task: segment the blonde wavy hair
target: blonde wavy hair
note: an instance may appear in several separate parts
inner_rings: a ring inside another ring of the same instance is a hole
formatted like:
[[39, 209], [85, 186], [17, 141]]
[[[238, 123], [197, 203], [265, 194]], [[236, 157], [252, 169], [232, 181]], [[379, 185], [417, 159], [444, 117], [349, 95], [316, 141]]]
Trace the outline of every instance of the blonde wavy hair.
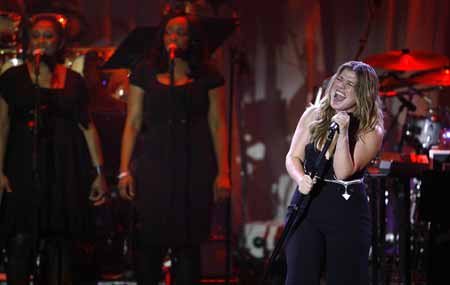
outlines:
[[370, 131], [374, 130], [377, 125], [383, 128], [383, 115], [381, 101], [379, 95], [379, 84], [378, 77], [374, 69], [368, 64], [358, 61], [350, 61], [340, 65], [336, 72], [331, 78], [324, 93], [324, 97], [320, 101], [319, 106], [312, 106], [309, 108], [319, 108], [318, 115], [312, 123], [310, 127], [311, 139], [317, 146], [323, 145], [326, 139], [331, 119], [336, 112], [330, 105], [332, 95], [330, 91], [337, 77], [341, 74], [343, 70], [348, 69], [354, 71], [357, 77], [356, 92], [356, 108], [353, 114], [359, 121], [359, 126], [356, 135], [359, 136]]

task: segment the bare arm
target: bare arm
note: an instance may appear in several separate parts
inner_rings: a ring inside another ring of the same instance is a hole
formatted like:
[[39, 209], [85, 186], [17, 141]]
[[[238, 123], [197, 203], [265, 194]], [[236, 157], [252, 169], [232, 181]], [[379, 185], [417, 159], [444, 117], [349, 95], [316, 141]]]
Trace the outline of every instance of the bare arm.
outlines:
[[228, 165], [227, 160], [227, 151], [228, 145], [226, 144], [228, 140], [227, 139], [228, 134], [227, 134], [225, 102], [222, 90], [222, 88], [217, 88], [209, 91], [210, 102], [209, 119], [209, 124], [213, 137], [213, 141], [217, 158], [218, 158], [219, 174], [225, 174], [229, 173]]
[[[226, 116], [226, 102], [223, 90], [223, 87], [209, 90], [210, 105], [208, 121], [212, 133], [216, 156], [218, 160], [219, 173], [216, 182], [216, 190], [219, 191], [219, 189], [227, 190], [231, 189], [230, 172], [228, 161], [228, 147], [227, 143], [229, 138], [228, 139]], [[216, 192], [216, 198], [223, 198], [227, 194]]]
[[337, 179], [343, 180], [347, 179], [357, 172], [361, 170], [369, 164], [369, 163], [376, 155], [380, 150], [383, 138], [383, 131], [381, 127], [377, 126], [374, 130], [364, 134], [358, 138], [353, 154], [350, 153], [348, 134], [346, 129], [340, 131], [337, 141], [336, 148], [334, 155], [333, 166], [335, 175]]
[[83, 126], [79, 126], [83, 133], [85, 139], [87, 143], [92, 163], [94, 167], [101, 166], [103, 166], [104, 162], [103, 155], [101, 148], [100, 140], [98, 134], [97, 130], [95, 126], [91, 121], [88, 126], [88, 128], [84, 128]]
[[129, 171], [129, 165], [135, 144], [137, 136], [140, 130], [142, 125], [143, 103], [143, 97], [144, 91], [139, 87], [134, 85], [130, 85], [130, 91], [128, 99], [127, 114], [122, 138], [121, 155], [120, 172], [125, 172]]
[[129, 200], [133, 200], [135, 195], [134, 188], [134, 182], [130, 172], [129, 171], [129, 165], [137, 137], [142, 125], [144, 90], [138, 86], [130, 85], [130, 90], [127, 109], [127, 116], [122, 139], [120, 168], [119, 181], [119, 192], [122, 198]]
[[0, 192], [2, 192], [5, 188], [8, 192], [12, 192], [9, 184], [8, 179], [4, 174], [4, 162], [6, 150], [8, 139], [10, 123], [9, 121], [8, 106], [4, 99], [0, 97]]
[[96, 127], [91, 121], [85, 129], [81, 124], [79, 126], [83, 133], [85, 139], [87, 143], [91, 159], [92, 165], [96, 168], [97, 172], [97, 176], [92, 183], [89, 198], [94, 206], [98, 206], [104, 203], [106, 200], [105, 194], [107, 193], [107, 185], [105, 177], [102, 169], [104, 162], [99, 136]]
[[4, 99], [0, 97], [0, 172], [2, 172], [3, 174], [4, 161], [6, 150], [7, 143], [8, 139], [9, 130], [10, 122], [9, 124], [8, 106]]
[[[309, 127], [310, 123], [314, 120], [315, 115], [318, 109], [311, 107], [306, 110], [301, 117], [298, 123], [294, 134], [291, 143], [288, 153], [287, 153], [285, 162], [287, 171], [290, 176], [299, 186], [301, 192], [306, 194], [310, 191], [312, 186], [312, 182], [309, 175], [305, 175], [304, 171], [304, 167], [303, 163], [305, 158], [305, 152], [304, 152], [306, 144], [309, 142], [310, 136]], [[303, 178], [308, 177], [306, 180]]]

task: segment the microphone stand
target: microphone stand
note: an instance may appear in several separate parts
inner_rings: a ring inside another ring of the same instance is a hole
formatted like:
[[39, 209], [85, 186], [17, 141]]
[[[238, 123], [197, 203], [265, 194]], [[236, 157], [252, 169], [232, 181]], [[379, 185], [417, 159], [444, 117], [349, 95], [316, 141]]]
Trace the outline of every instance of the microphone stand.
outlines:
[[[34, 68], [35, 80], [34, 85], [36, 98], [35, 99], [33, 119], [32, 153], [32, 165], [34, 180], [36, 187], [39, 192], [42, 186], [38, 163], [39, 157], [40, 138], [41, 116], [41, 92], [39, 83], [40, 71], [41, 55], [34, 62]], [[56, 253], [57, 279], [57, 284], [63, 284], [64, 280], [62, 267], [63, 261], [63, 252], [64, 242], [62, 238], [60, 242], [57, 238], [54, 243]], [[40, 272], [43, 261], [39, 256], [38, 260], [37, 276], [35, 277], [37, 285], [43, 284], [51, 280], [47, 280], [48, 276], [42, 277]], [[46, 247], [46, 238], [40, 238], [39, 247], [40, 256], [45, 255], [44, 251]], [[47, 262], [49, 262], [50, 256], [47, 256]], [[51, 266], [48, 263], [47, 266]]]
[[[290, 232], [294, 225], [295, 221], [302, 222], [300, 220], [303, 216], [310, 203], [311, 199], [311, 195], [309, 194], [307, 195], [300, 193], [298, 201], [296, 202], [294, 206], [288, 206], [293, 210], [289, 215], [283, 231], [280, 237], [277, 242], [275, 247], [270, 257], [268, 266], [265, 271], [263, 278], [263, 285], [266, 281], [269, 276], [270, 270], [274, 265], [280, 252], [288, 238]], [[336, 122], [332, 122], [329, 128], [328, 133], [325, 144], [320, 153], [319, 156], [314, 165], [314, 168], [310, 174], [311, 178], [316, 178], [321, 179], [324, 171], [323, 162], [325, 162], [325, 155], [333, 139], [335, 132], [339, 130], [339, 126]], [[295, 191], [299, 191], [298, 186], [297, 186]]]
[[[409, 111], [416, 111], [416, 106], [411, 101], [411, 99], [404, 99], [403, 94], [399, 94], [395, 97], [397, 97], [401, 103], [401, 105], [398, 110], [393, 119], [386, 133], [388, 136], [394, 129], [394, 128], [398, 123], [398, 118], [405, 108]], [[410, 85], [406, 79], [399, 77], [396, 73], [392, 72], [388, 72], [387, 76], [391, 76], [402, 84], [406, 85], [408, 89], [407, 93], [416, 94], [420, 94], [421, 91]], [[405, 124], [403, 124], [402, 128], [400, 141], [396, 148], [397, 153], [402, 151], [405, 137]], [[386, 141], [385, 139], [382, 144], [382, 149], [383, 149]]]
[[[190, 94], [184, 94], [187, 96], [183, 96], [186, 117], [184, 122], [181, 117], [181, 123], [183, 123], [185, 127], [185, 150], [186, 160], [185, 173], [184, 189], [185, 196], [184, 194], [185, 205], [187, 210], [191, 208], [190, 199], [190, 192], [191, 158], [191, 147], [190, 134], [191, 120], [190, 116], [191, 98]], [[170, 136], [169, 143], [172, 147], [175, 143], [175, 135], [174, 128], [177, 123], [174, 111], [175, 95], [174, 91], [175, 89], [175, 77], [174, 73], [175, 63], [175, 51], [170, 51], [169, 62], [169, 74], [170, 78], [169, 93], [169, 120]], [[174, 187], [175, 175], [175, 164], [171, 162], [171, 169], [170, 169], [172, 176], [170, 188], [171, 190], [171, 195], [173, 196], [175, 191]], [[189, 219], [192, 218], [188, 215], [185, 215], [185, 226], [187, 238], [189, 241], [190, 237]], [[172, 262], [171, 279], [174, 280], [175, 272], [174, 268], [178, 266], [178, 260], [174, 260], [174, 256], [171, 256]], [[172, 153], [168, 155], [171, 157]], [[172, 248], [172, 253], [174, 252]]]
[[[233, 155], [233, 114], [236, 113], [238, 131], [240, 132], [242, 128], [241, 108], [239, 100], [235, 102], [236, 72], [240, 72], [242, 61], [242, 52], [238, 47], [234, 46], [229, 49], [230, 54], [229, 61], [229, 78], [226, 111], [227, 115], [226, 119], [227, 131], [227, 154], [228, 178], [230, 182], [230, 191], [229, 196], [226, 200], [225, 211], [225, 269], [225, 284], [229, 285], [232, 277], [232, 235], [233, 231], [232, 224], [232, 193], [233, 185], [232, 181], [233, 173], [232, 159]], [[246, 197], [247, 179], [247, 159], [245, 154], [241, 152], [241, 160], [240, 175], [243, 197]], [[245, 149], [245, 140], [243, 140], [243, 136], [239, 136], [240, 140], [239, 144], [241, 149]], [[241, 205], [245, 204], [245, 201], [241, 201]], [[244, 217], [248, 216], [244, 214]], [[235, 103], [237, 107], [235, 108]], [[244, 223], [246, 219], [244, 218]]]
[[233, 124], [234, 90], [235, 61], [236, 53], [236, 49], [231, 49], [230, 62], [229, 78], [230, 78], [229, 82], [227, 106], [227, 156], [228, 174], [228, 178], [230, 182], [230, 190], [228, 198], [226, 199], [225, 212], [225, 235], [226, 233], [225, 242], [225, 284], [229, 285], [232, 273], [232, 256], [231, 252], [232, 228], [232, 194], [231, 192], [233, 187], [232, 182], [232, 146]]
[[[402, 114], [404, 109], [407, 108], [408, 111], [415, 111], [415, 106], [409, 101], [403, 97], [400, 96], [398, 97], [401, 103], [402, 103], [392, 120], [388, 129], [387, 130], [386, 134], [391, 134], [394, 129], [394, 128], [398, 123], [398, 119], [401, 114]], [[400, 152], [402, 151], [405, 138], [405, 124], [403, 124], [402, 128], [400, 141], [397, 146], [395, 150], [395, 151]], [[384, 139], [382, 147], [383, 149], [386, 142]]]
[[33, 83], [36, 92], [35, 95], [36, 96], [35, 100], [33, 118], [33, 124], [32, 157], [32, 164], [33, 176], [35, 180], [36, 185], [39, 189], [40, 185], [40, 179], [38, 169], [38, 149], [39, 145], [38, 138], [39, 140], [40, 106], [40, 91], [39, 80], [40, 72], [39, 68], [40, 68], [39, 64], [35, 64], [38, 62], [35, 62], [34, 65], [35, 82]]
[[[191, 166], [192, 168], [191, 159], [191, 119], [190, 115], [192, 95], [190, 94], [185, 94], [182, 98], [185, 110], [186, 119], [180, 118], [185, 127], [185, 151], [186, 159], [184, 188], [184, 201], [188, 213], [191, 207], [190, 198]], [[178, 119], [175, 115], [174, 111], [175, 97], [175, 77], [174, 73], [175, 63], [175, 51], [171, 51], [169, 65], [169, 74], [170, 78], [169, 93], [170, 115], [169, 113], [170, 141], [169, 143], [172, 147], [175, 143], [175, 134], [174, 129], [179, 122], [175, 121]], [[189, 219], [191, 218], [189, 214], [186, 214], [185, 217], [185, 226], [187, 238], [189, 240], [191, 239], [190, 234]], [[171, 162], [171, 173], [173, 178], [171, 181], [171, 194], [174, 195], [175, 168], [175, 164]], [[179, 260], [173, 260], [174, 256], [171, 256], [172, 261], [171, 280], [175, 280], [175, 276], [176, 270], [173, 269], [178, 266]], [[200, 278], [200, 272], [198, 272], [198, 278]], [[186, 85], [185, 88], [189, 88], [189, 85]], [[171, 157], [172, 153], [168, 155]], [[174, 252], [172, 248], [172, 253]]]
[[[172, 161], [173, 153], [170, 149], [174, 149], [175, 138], [174, 125], [175, 124], [174, 117], [174, 104], [175, 102], [174, 97], [175, 75], [174, 77], [175, 59], [172, 53], [175, 51], [169, 51], [169, 95], [168, 99], [169, 105], [169, 115], [168, 119], [169, 129], [169, 140], [168, 142], [169, 146], [168, 150], [169, 150], [168, 158]], [[173, 196], [175, 192], [175, 163], [168, 163], [171, 165], [169, 168], [171, 178], [170, 181], [170, 200], [173, 200]], [[174, 268], [176, 265], [176, 261], [174, 256], [170, 256], [171, 260], [171, 267], [169, 270], [171, 277], [173, 281], [175, 272]], [[188, 186], [187, 182], [184, 186], [186, 187], [184, 192], [188, 192]], [[173, 253], [173, 250], [170, 252]], [[186, 220], [187, 222], [187, 215]]]
[[[40, 192], [41, 184], [38, 166], [39, 139], [40, 117], [40, 112], [41, 98], [39, 81], [40, 73], [40, 59], [38, 60], [33, 60], [33, 70], [35, 77], [35, 81], [33, 82], [33, 86], [35, 90], [35, 97], [33, 117], [32, 130], [32, 168], [34, 183], [38, 192]], [[42, 258], [44, 247], [44, 241], [39, 238], [38, 249], [38, 256], [36, 262], [36, 273], [35, 280], [38, 285], [42, 280], [41, 272], [42, 264]]]

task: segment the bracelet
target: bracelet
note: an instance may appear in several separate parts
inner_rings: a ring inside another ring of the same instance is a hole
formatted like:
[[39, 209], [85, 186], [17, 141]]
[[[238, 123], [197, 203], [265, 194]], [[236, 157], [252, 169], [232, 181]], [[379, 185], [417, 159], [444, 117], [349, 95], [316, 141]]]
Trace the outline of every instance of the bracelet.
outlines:
[[103, 175], [103, 166], [101, 165], [96, 165], [95, 168], [97, 175]]
[[122, 173], [121, 171], [117, 177], [119, 179], [121, 179], [130, 175], [129, 171], [123, 171]]

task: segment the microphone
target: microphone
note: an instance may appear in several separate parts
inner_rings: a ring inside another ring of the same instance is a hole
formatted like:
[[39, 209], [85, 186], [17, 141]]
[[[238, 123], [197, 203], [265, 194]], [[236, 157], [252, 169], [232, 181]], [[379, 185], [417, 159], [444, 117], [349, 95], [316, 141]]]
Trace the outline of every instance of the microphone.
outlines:
[[39, 75], [40, 69], [40, 64], [43, 53], [44, 55], [45, 50], [42, 48], [37, 48], [33, 50], [32, 53], [34, 60], [34, 71], [36, 75]]
[[330, 136], [333, 137], [336, 131], [339, 133], [339, 125], [334, 121], [332, 121], [328, 129], [330, 133]]
[[177, 46], [175, 43], [170, 43], [168, 46], [168, 48], [170, 60], [174, 60], [175, 58], [175, 53], [178, 47]]

